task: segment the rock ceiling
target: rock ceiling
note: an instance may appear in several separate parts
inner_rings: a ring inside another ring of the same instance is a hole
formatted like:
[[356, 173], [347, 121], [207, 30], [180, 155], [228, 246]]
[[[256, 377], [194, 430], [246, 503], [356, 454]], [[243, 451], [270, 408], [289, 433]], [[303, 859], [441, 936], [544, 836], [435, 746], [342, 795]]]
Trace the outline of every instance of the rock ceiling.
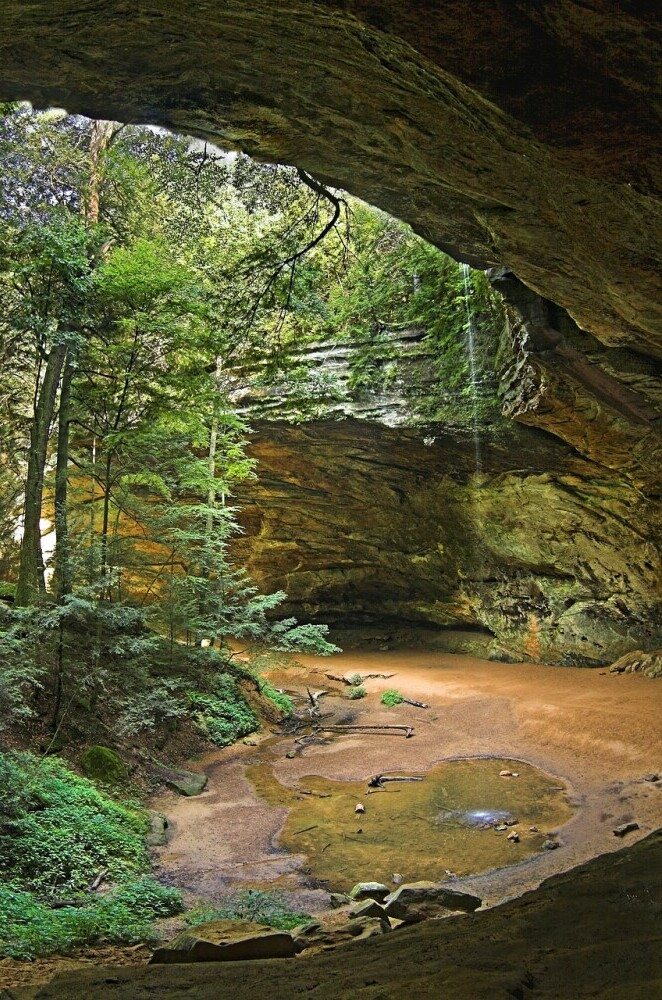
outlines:
[[659, 294], [659, 242], [660, 232], [658, 136], [660, 40], [653, 15], [636, 5], [596, 0], [552, 0], [545, 5], [479, 0], [469, 6], [462, 0], [328, 0], [190, 2], [175, 0], [81, 2], [77, 0], [9, 0], [0, 11], [0, 98], [63, 106], [91, 116], [153, 122], [212, 139], [264, 159], [296, 164], [411, 222], [421, 235], [476, 266], [507, 265], [532, 289], [567, 309], [580, 326], [608, 345], [626, 345], [640, 351], [662, 354], [662, 306]]

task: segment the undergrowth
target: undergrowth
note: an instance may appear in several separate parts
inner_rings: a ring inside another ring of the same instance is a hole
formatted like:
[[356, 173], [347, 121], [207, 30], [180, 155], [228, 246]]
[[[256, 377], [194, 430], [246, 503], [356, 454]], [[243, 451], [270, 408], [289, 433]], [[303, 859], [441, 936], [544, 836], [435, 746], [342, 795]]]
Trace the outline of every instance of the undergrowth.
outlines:
[[[162, 886], [145, 872], [149, 865], [144, 837], [148, 826], [143, 811], [113, 801], [86, 779], [75, 775], [60, 758], [43, 758], [27, 753], [0, 753], [0, 954], [16, 958], [30, 958], [101, 941], [127, 943], [154, 939], [150, 924], [155, 917], [181, 912], [182, 902], [179, 891]], [[109, 892], [92, 894], [87, 887], [102, 870], [113, 887]], [[54, 905], [65, 901], [70, 905], [54, 909]]]
[[218, 905], [203, 901], [187, 913], [184, 919], [189, 926], [196, 926], [214, 919], [242, 920], [262, 924], [282, 930], [289, 930], [310, 920], [310, 915], [293, 910], [279, 893], [254, 889], [247, 889], [225, 899]]

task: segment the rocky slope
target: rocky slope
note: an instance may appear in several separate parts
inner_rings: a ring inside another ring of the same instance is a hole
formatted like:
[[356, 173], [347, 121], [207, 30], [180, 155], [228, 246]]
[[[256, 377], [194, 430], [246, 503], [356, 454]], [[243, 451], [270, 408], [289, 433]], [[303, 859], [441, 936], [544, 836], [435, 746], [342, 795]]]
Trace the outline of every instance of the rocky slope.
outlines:
[[267, 961], [95, 969], [60, 974], [46, 988], [5, 990], [1, 1000], [68, 1000], [82, 996], [117, 1000], [188, 995], [200, 1000], [214, 1000], [221, 994], [241, 998], [299, 996], [339, 1000], [356, 996], [365, 1000], [398, 1000], [447, 996], [459, 1000], [492, 1000], [496, 998], [526, 998], [600, 997], [604, 1000], [648, 1000], [662, 990], [659, 962], [659, 910], [662, 838], [660, 832], [618, 853], [600, 857], [565, 874], [551, 878], [536, 891], [498, 907], [453, 919], [427, 922], [324, 955]]

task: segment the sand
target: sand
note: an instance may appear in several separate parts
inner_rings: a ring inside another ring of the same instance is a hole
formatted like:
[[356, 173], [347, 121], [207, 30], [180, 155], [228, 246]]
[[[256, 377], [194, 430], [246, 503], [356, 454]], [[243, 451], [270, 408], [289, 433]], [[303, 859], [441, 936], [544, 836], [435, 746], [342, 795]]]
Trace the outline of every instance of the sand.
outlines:
[[[394, 673], [394, 678], [365, 680], [368, 697], [357, 702], [323, 697], [324, 711], [333, 709], [347, 722], [386, 724], [405, 723], [415, 726], [415, 736], [341, 736], [326, 746], [310, 746], [292, 760], [284, 755], [297, 746], [291, 737], [269, 747], [278, 781], [295, 788], [300, 777], [312, 774], [345, 781], [362, 780], [374, 774], [397, 769], [421, 771], [442, 760], [485, 755], [529, 762], [567, 784], [576, 813], [557, 833], [561, 847], [503, 869], [459, 881], [491, 904], [533, 888], [548, 876], [623, 846], [612, 829], [634, 818], [641, 829], [627, 836], [629, 844], [662, 824], [662, 783], [645, 782], [644, 774], [662, 771], [662, 683], [636, 675], [612, 675], [604, 671], [528, 664], [498, 664], [466, 656], [410, 650], [347, 653], [331, 658], [301, 658], [304, 665], [270, 674], [272, 684], [301, 691], [340, 688], [326, 679], [325, 673]], [[208, 790], [196, 799], [181, 799], [170, 793], [157, 797], [151, 805], [167, 814], [171, 824], [170, 844], [156, 852], [163, 877], [197, 894], [213, 899], [229, 890], [249, 884], [286, 890], [297, 904], [312, 913], [326, 906], [326, 893], [310, 888], [305, 855], [289, 855], [277, 848], [277, 836], [286, 816], [285, 808], [266, 804], [257, 796], [245, 774], [245, 765], [264, 758], [264, 749], [241, 745], [211, 754], [200, 763], [210, 777]], [[389, 710], [378, 701], [381, 691], [389, 687], [431, 706], [426, 711], [403, 704]]]

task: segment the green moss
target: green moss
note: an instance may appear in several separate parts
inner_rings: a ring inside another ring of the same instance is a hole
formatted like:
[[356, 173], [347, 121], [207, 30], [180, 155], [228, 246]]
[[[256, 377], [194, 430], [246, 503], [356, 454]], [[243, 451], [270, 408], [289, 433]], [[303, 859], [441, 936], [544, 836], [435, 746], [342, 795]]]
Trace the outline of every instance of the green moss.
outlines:
[[109, 748], [98, 745], [87, 748], [81, 756], [80, 762], [84, 775], [98, 783], [105, 785], [119, 785], [125, 783], [128, 777], [128, 773], [125, 764], [117, 753]]

